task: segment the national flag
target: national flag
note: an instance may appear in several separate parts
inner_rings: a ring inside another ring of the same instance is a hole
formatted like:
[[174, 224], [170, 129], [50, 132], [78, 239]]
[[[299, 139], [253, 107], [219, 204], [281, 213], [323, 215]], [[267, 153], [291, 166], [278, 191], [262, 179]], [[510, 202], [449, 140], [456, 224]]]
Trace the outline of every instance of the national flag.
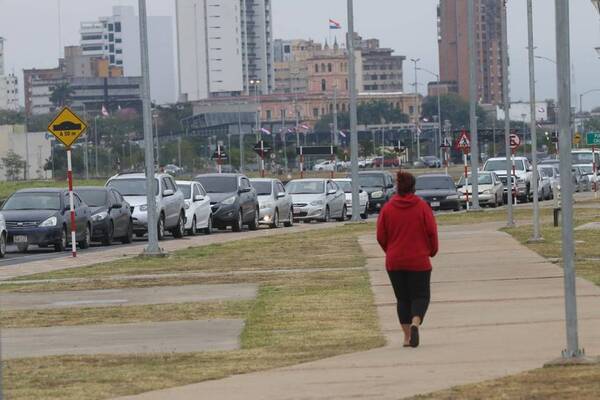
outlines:
[[308, 125], [302, 124], [304, 125], [300, 125], [300, 129], [301, 128], [305, 130], [310, 130], [310, 127]]
[[346, 138], [347, 137], [346, 133], [341, 130], [339, 131], [339, 135], [343, 137], [344, 138]]
[[102, 105], [101, 112], [102, 116], [107, 117], [109, 116], [109, 112], [108, 111], [104, 105]]
[[267, 134], [267, 135], [271, 135], [271, 131], [270, 131], [267, 129], [263, 127], [263, 128], [260, 129], [261, 132]]
[[341, 25], [342, 24], [332, 19], [329, 19], [329, 29], [333, 30], [337, 30], [342, 29]]

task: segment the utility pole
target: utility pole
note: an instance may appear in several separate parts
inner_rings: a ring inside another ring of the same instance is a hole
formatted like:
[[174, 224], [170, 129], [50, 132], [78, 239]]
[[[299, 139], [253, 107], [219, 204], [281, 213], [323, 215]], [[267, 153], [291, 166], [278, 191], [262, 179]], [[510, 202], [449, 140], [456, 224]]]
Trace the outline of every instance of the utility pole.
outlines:
[[509, 113], [510, 109], [510, 101], [508, 75], [509, 74], [508, 55], [507, 17], [506, 0], [503, 0], [503, 6], [501, 19], [502, 41], [502, 82], [505, 118], [504, 122], [505, 126], [505, 146], [507, 181], [507, 227], [514, 227], [515, 225], [513, 214], [513, 195], [512, 191], [513, 187], [513, 178], [511, 157], [510, 134], [510, 117]]
[[543, 239], [540, 234], [540, 222], [539, 207], [538, 190], [539, 176], [537, 155], [537, 151], [536, 100], [535, 75], [535, 54], [533, 26], [533, 0], [527, 0], [528, 30], [528, 49], [529, 67], [530, 111], [531, 116], [530, 125], [532, 149], [532, 162], [533, 166], [532, 181], [532, 186], [534, 195], [533, 200], [533, 237], [529, 240], [532, 242], [539, 242]]
[[143, 254], [147, 256], [159, 256], [164, 254], [158, 243], [158, 217], [156, 211], [156, 200], [155, 193], [156, 189], [154, 157], [153, 139], [152, 118], [150, 86], [149, 69], [148, 39], [146, 5], [146, 0], [138, 0], [139, 8], [140, 41], [141, 55], [142, 87], [143, 122], [144, 134], [145, 159], [146, 181], [147, 213], [148, 225], [148, 244], [144, 250]]
[[95, 155], [94, 153], [95, 161], [95, 177], [97, 178], [99, 177], [98, 160], [98, 148], [99, 144], [98, 135], [98, 130], [97, 123], [98, 117], [96, 114], [94, 121], [94, 133], [95, 137], [94, 139], [95, 143], [94, 145], [94, 149]]
[[471, 158], [471, 177], [472, 199], [472, 210], [476, 211], [480, 211], [478, 183], [479, 163], [478, 130], [477, 115], [476, 115], [478, 92], [477, 83], [478, 79], [477, 68], [477, 58], [476, 49], [477, 45], [475, 37], [475, 22], [476, 16], [474, 0], [468, 0], [468, 36], [469, 58], [469, 86], [470, 108]]
[[417, 159], [420, 159], [420, 136], [419, 119], [420, 115], [419, 108], [418, 82], [418, 68], [417, 64], [421, 58], [411, 59], [414, 64], [414, 72], [415, 80], [414, 84], [415, 88], [415, 103], [414, 107], [415, 117], [415, 132], [417, 144]]
[[239, 139], [239, 143], [240, 163], [239, 161], [240, 172], [243, 173], [244, 171], [244, 134], [242, 130], [241, 111], [241, 106], [238, 102], [238, 127]]
[[557, 83], [558, 91], [558, 111], [560, 158], [560, 175], [562, 210], [562, 253], [564, 273], [565, 306], [566, 322], [567, 349], [562, 352], [563, 359], [576, 359], [583, 356], [583, 351], [579, 348], [576, 294], [576, 281], [574, 255], [573, 226], [573, 185], [571, 176], [572, 160], [571, 156], [572, 142], [570, 123], [571, 119], [571, 93], [570, 80], [571, 74], [570, 63], [569, 0], [555, 0], [556, 22]]
[[357, 119], [357, 99], [355, 54], [354, 19], [353, 0], [347, 0], [348, 23], [347, 44], [348, 54], [349, 76], [350, 106], [351, 164], [352, 192], [352, 221], [356, 222], [360, 220], [359, 178], [358, 169], [358, 142]]

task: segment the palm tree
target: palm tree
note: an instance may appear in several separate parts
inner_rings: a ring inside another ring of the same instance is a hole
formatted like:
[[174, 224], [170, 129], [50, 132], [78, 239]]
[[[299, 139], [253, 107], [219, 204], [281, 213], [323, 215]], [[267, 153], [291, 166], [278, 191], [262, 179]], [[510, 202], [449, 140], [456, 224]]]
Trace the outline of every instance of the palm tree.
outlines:
[[50, 100], [56, 107], [61, 107], [65, 106], [69, 104], [71, 99], [71, 95], [74, 93], [74, 89], [66, 82], [58, 85], [53, 88], [51, 93]]

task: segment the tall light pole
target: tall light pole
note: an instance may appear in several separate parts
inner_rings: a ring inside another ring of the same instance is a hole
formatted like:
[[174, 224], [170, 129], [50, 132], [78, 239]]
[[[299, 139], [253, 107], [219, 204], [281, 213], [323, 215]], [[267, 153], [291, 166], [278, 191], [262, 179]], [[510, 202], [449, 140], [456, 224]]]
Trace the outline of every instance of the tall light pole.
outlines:
[[418, 63], [420, 60], [420, 58], [412, 59], [411, 57], [410, 61], [414, 63], [414, 75], [415, 79], [414, 83], [415, 91], [414, 90], [415, 96], [415, 103], [414, 107], [415, 117], [415, 133], [417, 141], [417, 159], [420, 159], [420, 138], [419, 121], [420, 115], [419, 110], [418, 87]]
[[588, 94], [595, 92], [600, 92], [600, 89], [592, 89], [590, 90], [589, 90], [580, 94], [580, 114], [584, 113], [583, 112], [583, 104], [582, 106], [583, 97]]
[[142, 89], [143, 120], [144, 136], [145, 158], [146, 182], [147, 213], [148, 225], [148, 242], [143, 254], [149, 256], [155, 256], [164, 254], [158, 243], [158, 217], [156, 211], [156, 200], [155, 193], [156, 189], [153, 138], [151, 100], [149, 70], [148, 38], [147, 25], [146, 0], [138, 0], [139, 8], [140, 41], [141, 55]]
[[[256, 116], [256, 133], [255, 131], [256, 138], [256, 142], [259, 143], [262, 137], [261, 132], [261, 107], [259, 93], [259, 87], [261, 83], [261, 79], [250, 79], [250, 85], [254, 86], [255, 92]], [[257, 155], [257, 165], [261, 165], [261, 155]]]
[[360, 220], [360, 201], [359, 197], [358, 150], [357, 112], [357, 99], [355, 53], [355, 44], [353, 0], [347, 0], [348, 25], [347, 42], [348, 55], [350, 104], [351, 163], [352, 193], [352, 221], [356, 222]]
[[511, 157], [510, 134], [510, 98], [508, 77], [509, 73], [508, 50], [507, 19], [506, 0], [503, 0], [503, 5], [501, 14], [502, 48], [502, 78], [503, 98], [504, 112], [505, 144], [507, 187], [507, 227], [511, 227], [515, 226], [513, 211], [513, 184], [512, 180], [513, 178]]
[[475, 21], [476, 17], [475, 4], [475, 0], [468, 0], [468, 36], [469, 58], [469, 96], [470, 110], [471, 158], [471, 177], [472, 199], [472, 210], [480, 211], [479, 198], [478, 180], [479, 168], [479, 157], [478, 134], [477, 117], [476, 113], [477, 107], [478, 92], [477, 45], [475, 37]]
[[571, 156], [572, 142], [570, 125], [571, 121], [571, 92], [570, 81], [571, 77], [570, 60], [570, 45], [569, 0], [555, 0], [556, 22], [556, 47], [558, 102], [558, 111], [560, 158], [560, 175], [562, 210], [563, 217], [562, 222], [562, 252], [564, 276], [567, 349], [562, 352], [563, 359], [578, 359], [584, 354], [579, 347], [576, 293], [576, 281], [574, 255], [573, 226], [573, 184], [571, 178], [572, 160]]
[[436, 77], [437, 87], [437, 106], [438, 128], [438, 137], [437, 144], [440, 156], [440, 160], [443, 160], [443, 156], [442, 141], [442, 129], [441, 106], [440, 82], [440, 75], [429, 70], [421, 67], [417, 69], [428, 73]]
[[532, 188], [534, 194], [533, 199], [533, 237], [529, 240], [532, 242], [538, 242], [542, 240], [540, 232], [540, 220], [539, 209], [538, 188], [539, 176], [537, 154], [537, 124], [536, 109], [535, 66], [535, 54], [533, 26], [533, 0], [527, 0], [528, 32], [528, 48], [529, 70], [530, 109], [530, 126], [532, 149], [532, 162], [533, 166], [532, 181]]

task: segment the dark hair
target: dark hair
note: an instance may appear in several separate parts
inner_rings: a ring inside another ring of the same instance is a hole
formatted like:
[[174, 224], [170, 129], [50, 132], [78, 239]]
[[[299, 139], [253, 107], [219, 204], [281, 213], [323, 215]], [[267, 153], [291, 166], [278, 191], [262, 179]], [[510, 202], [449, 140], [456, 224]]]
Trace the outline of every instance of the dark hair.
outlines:
[[396, 184], [397, 182], [397, 194], [402, 196], [415, 193], [416, 178], [410, 173], [401, 171], [397, 173]]

